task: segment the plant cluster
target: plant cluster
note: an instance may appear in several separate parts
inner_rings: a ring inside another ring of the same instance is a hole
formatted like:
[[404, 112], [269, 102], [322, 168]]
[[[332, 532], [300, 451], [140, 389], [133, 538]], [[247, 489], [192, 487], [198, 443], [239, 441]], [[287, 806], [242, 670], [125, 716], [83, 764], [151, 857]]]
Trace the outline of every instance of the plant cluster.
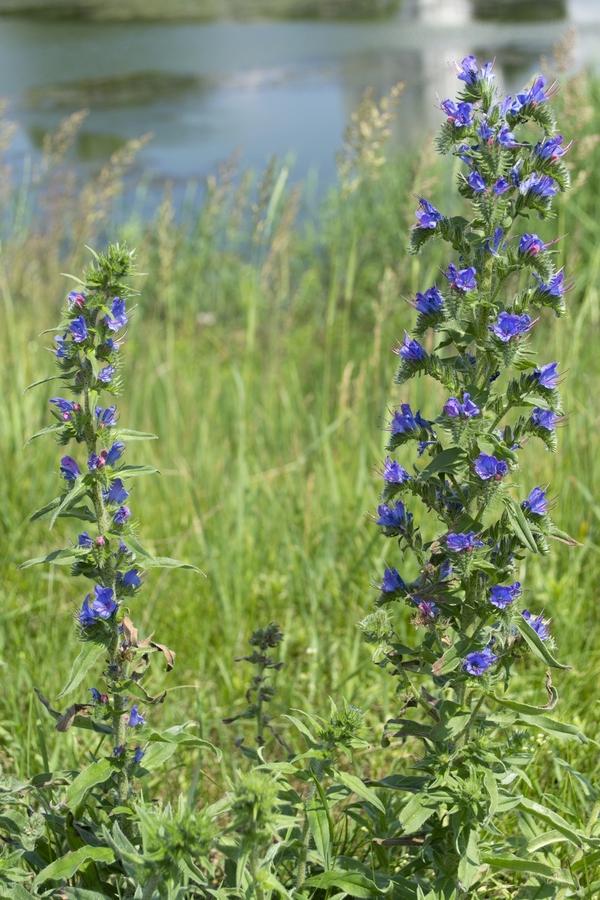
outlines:
[[[591, 897], [598, 888], [587, 876], [587, 865], [600, 856], [598, 791], [586, 828], [575, 822], [570, 810], [533, 798], [527, 767], [532, 758], [530, 728], [560, 739], [586, 742], [582, 732], [549, 716], [558, 698], [549, 670], [567, 668], [556, 659], [551, 625], [534, 599], [523, 607], [519, 565], [525, 553], [548, 554], [550, 540], [575, 543], [551, 521], [547, 486], [519, 484], [519, 459], [534, 440], [555, 451], [557, 426], [565, 419], [559, 396], [559, 362], [533, 359], [528, 340], [545, 308], [563, 317], [568, 284], [549, 247], [535, 233], [520, 234], [519, 221], [533, 212], [546, 219], [554, 196], [568, 187], [562, 135], [557, 135], [543, 77], [514, 98], [497, 96], [491, 68], [467, 56], [457, 74], [464, 86], [458, 100], [440, 103], [447, 117], [437, 147], [460, 160], [459, 193], [471, 203], [472, 217], [446, 216], [421, 197], [410, 244], [415, 253], [433, 238], [448, 241], [455, 254], [438, 283], [415, 295], [416, 325], [397, 348], [399, 386], [420, 375], [432, 378], [429, 419], [405, 402], [390, 415], [388, 454], [402, 448], [402, 461], [387, 455], [382, 468], [384, 487], [376, 519], [385, 537], [396, 541], [403, 561], [384, 570], [375, 611], [359, 624], [377, 665], [398, 679], [399, 712], [384, 727], [382, 759], [393, 760], [395, 747], [408, 746], [413, 763], [358, 777], [363, 712], [332, 700], [329, 720], [292, 710], [286, 717], [303, 743], [299, 751], [283, 742], [264, 709], [276, 693], [269, 676], [282, 666], [271, 654], [284, 638], [276, 624], [254, 631], [247, 662], [256, 667], [243, 712], [226, 721], [253, 720], [257, 748], [244, 747], [240, 769], [215, 803], [202, 802], [197, 784], [171, 805], [149, 799], [148, 778], [178, 750], [215, 751], [186, 724], [162, 730], [151, 725], [154, 709], [167, 695], [151, 696], [142, 683], [157, 652], [172, 669], [175, 653], [135, 628], [132, 615], [147, 569], [195, 567], [150, 553], [140, 542], [129, 504], [130, 480], [157, 470], [124, 462], [128, 443], [154, 437], [122, 427], [112, 396], [119, 391], [124, 338], [132, 313], [132, 252], [115, 244], [98, 257], [70, 295], [54, 343], [62, 394], [50, 399], [55, 421], [42, 431], [75, 448], [60, 459], [61, 495], [33, 514], [32, 520], [76, 519], [79, 527], [69, 546], [23, 564], [58, 563], [92, 584], [73, 615], [82, 647], [59, 698], [79, 691], [79, 701], [59, 711], [39, 692], [38, 697], [61, 732], [81, 728], [92, 737], [80, 772], [44, 772], [27, 781], [2, 780], [0, 895], [18, 900], [45, 896], [77, 900], [218, 898], [340, 900], [344, 897], [441, 900]], [[544, 663], [547, 703], [536, 707], [508, 694], [514, 667], [527, 656]], [[398, 637], [391, 610], [409, 608], [418, 639], [410, 646]]]

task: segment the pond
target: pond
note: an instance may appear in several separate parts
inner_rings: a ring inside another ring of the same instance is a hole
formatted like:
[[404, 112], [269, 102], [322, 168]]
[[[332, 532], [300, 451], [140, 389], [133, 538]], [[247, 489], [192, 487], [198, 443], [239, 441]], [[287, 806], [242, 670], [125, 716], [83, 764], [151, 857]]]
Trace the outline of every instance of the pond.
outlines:
[[[550, 56], [554, 45], [569, 26], [577, 26], [576, 62], [596, 65], [600, 57], [600, 4], [595, 0], [385, 0], [364, 7], [380, 9], [377, 17], [344, 16], [344, 1], [325, 3], [280, 2], [279, 10], [297, 15], [308, 9], [315, 18], [264, 18], [278, 6], [274, 0], [250, 7], [249, 0], [236, 0], [244, 18], [234, 19], [235, 0], [225, 6], [228, 18], [218, 18], [219, 0], [195, 0], [214, 20], [106, 21], [73, 17], [0, 16], [0, 93], [8, 97], [10, 113], [20, 124], [13, 152], [19, 156], [38, 153], [44, 133], [71, 112], [86, 107], [90, 110], [73, 151], [80, 165], [96, 169], [124, 140], [150, 132], [155, 136], [141, 154], [139, 166], [154, 173], [157, 182], [170, 178], [178, 185], [214, 172], [217, 165], [239, 148], [242, 164], [262, 169], [271, 154], [292, 159], [295, 179], [316, 171], [321, 189], [335, 178], [335, 158], [349, 116], [370, 84], [381, 94], [398, 81], [406, 82], [394, 140], [409, 146], [441, 121], [436, 93], [454, 96], [458, 85], [450, 63], [472, 52], [484, 59], [494, 58], [499, 85], [510, 92], [539, 69], [540, 54]], [[0, 0], [0, 12], [19, 6], [20, 0]]]

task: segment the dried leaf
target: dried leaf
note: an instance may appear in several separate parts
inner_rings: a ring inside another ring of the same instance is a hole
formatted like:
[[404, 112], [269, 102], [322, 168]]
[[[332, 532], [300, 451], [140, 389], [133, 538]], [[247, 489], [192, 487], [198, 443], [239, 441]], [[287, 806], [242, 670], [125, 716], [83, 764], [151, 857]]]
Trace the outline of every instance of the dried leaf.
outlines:
[[133, 647], [138, 647], [138, 632], [131, 620], [128, 616], [125, 616], [121, 624], [123, 629], [123, 635], [128, 644]]
[[72, 725], [77, 715], [88, 716], [88, 704], [79, 704], [75, 703], [70, 706], [59, 718], [55, 727], [56, 730], [60, 732], [66, 732]]
[[165, 658], [167, 667], [166, 669], [167, 673], [173, 669], [176, 654], [166, 646], [153, 641], [149, 642], [151, 647], [158, 650], [163, 653]]

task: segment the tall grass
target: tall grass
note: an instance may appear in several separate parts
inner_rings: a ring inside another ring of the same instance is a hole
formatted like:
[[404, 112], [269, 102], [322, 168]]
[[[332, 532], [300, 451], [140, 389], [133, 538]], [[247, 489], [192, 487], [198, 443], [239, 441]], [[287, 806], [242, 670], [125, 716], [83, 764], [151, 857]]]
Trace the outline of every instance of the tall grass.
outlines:
[[[390, 334], [401, 338], [411, 312], [402, 298], [434, 281], [444, 260], [435, 248], [419, 262], [408, 257], [399, 237], [413, 221], [414, 191], [444, 197], [453, 167], [436, 164], [427, 145], [418, 156], [393, 157], [370, 168], [368, 153], [357, 159], [358, 183], [348, 191], [349, 177], [329, 194], [316, 217], [300, 216], [300, 188], [291, 186], [286, 168], [274, 160], [259, 181], [225, 167], [207, 186], [204, 204], [195, 216], [176, 220], [168, 189], [152, 221], [110, 218], [134, 145], [117, 154], [94, 183], [80, 187], [61, 159], [78, 121], [71, 118], [47, 144], [43, 162], [16, 191], [3, 191], [5, 231], [0, 262], [0, 368], [4, 389], [0, 412], [0, 524], [5, 548], [0, 585], [0, 752], [3, 768], [21, 775], [72, 763], [87, 745], [70, 732], [44, 744], [33, 686], [53, 697], [63, 683], [76, 640], [71, 615], [82, 599], [59, 567], [18, 572], [19, 561], [57, 545], [42, 524], [27, 526], [28, 515], [56, 494], [58, 455], [44, 438], [22, 449], [26, 438], [45, 425], [52, 385], [23, 394], [24, 387], [50, 372], [49, 337], [37, 335], [57, 321], [66, 283], [60, 272], [79, 271], [83, 245], [100, 242], [106, 233], [137, 246], [141, 271], [139, 320], [124, 350], [127, 383], [134, 386], [120, 412], [131, 427], [156, 432], [161, 441], [127, 448], [128, 462], [154, 462], [163, 477], [137, 483], [136, 507], [150, 548], [195, 562], [207, 576], [195, 580], [177, 573], [152, 574], [141, 625], [150, 623], [179, 656], [162, 714], [166, 723], [186, 717], [200, 721], [204, 736], [233, 751], [233, 733], [219, 722], [243, 706], [244, 672], [233, 664], [254, 628], [276, 620], [286, 634], [274, 710], [300, 706], [324, 714], [330, 696], [343, 697], [367, 710], [367, 735], [376, 745], [382, 720], [397, 710], [390, 686], [359, 640], [356, 622], [371, 609], [387, 548], [367, 516], [376, 504], [380, 484], [372, 471], [385, 454], [387, 409], [410, 398], [394, 386]], [[595, 211], [600, 195], [599, 84], [583, 75], [563, 89], [563, 120], [571, 112], [581, 138], [572, 155], [576, 189], [543, 234], [565, 236], [557, 246], [563, 264], [577, 279], [566, 328], [556, 329], [544, 320], [536, 328], [537, 347], [544, 362], [560, 360], [570, 427], [559, 438], [559, 454], [531, 457], [522, 479], [527, 489], [549, 481], [557, 500], [557, 522], [584, 545], [572, 550], [558, 543], [550, 557], [523, 564], [528, 607], [552, 615], [562, 657], [574, 665], [560, 680], [562, 713], [597, 738], [596, 694], [600, 636], [597, 595], [600, 572], [600, 492], [598, 358], [600, 228]], [[541, 740], [534, 777], [550, 790], [564, 777], [556, 748]], [[589, 748], [570, 745], [559, 754], [594, 778], [599, 764]], [[427, 415], [441, 404], [418, 382], [411, 387], [410, 402]], [[525, 700], [543, 703], [544, 685], [524, 673], [519, 686]], [[399, 770], [410, 763], [409, 747], [393, 749]], [[159, 675], [151, 693], [164, 686]]]

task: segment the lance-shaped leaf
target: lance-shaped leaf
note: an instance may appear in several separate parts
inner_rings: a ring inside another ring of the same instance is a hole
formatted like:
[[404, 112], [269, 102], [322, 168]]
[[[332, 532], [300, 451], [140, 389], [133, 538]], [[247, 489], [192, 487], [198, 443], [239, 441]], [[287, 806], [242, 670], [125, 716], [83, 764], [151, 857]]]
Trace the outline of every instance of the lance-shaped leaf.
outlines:
[[115, 474], [130, 478], [156, 474], [160, 474], [159, 470], [153, 466], [149, 465], [123, 465], [120, 469], [116, 470]]
[[77, 776], [69, 787], [66, 792], [65, 801], [66, 806], [71, 809], [75, 809], [84, 798], [91, 788], [99, 784], [105, 783], [116, 770], [113, 761], [109, 758], [104, 758], [90, 764]]
[[72, 877], [82, 866], [91, 861], [109, 864], [114, 862], [115, 856], [113, 850], [107, 847], [85, 845], [50, 864], [40, 871], [33, 881], [32, 886], [37, 887], [48, 880], [57, 881], [63, 881]]
[[138, 541], [131, 535], [126, 535], [123, 540], [127, 547], [134, 552], [139, 563], [146, 568], [179, 568], [192, 570], [204, 575], [202, 571], [194, 565], [170, 558], [166, 557], [156, 557], [140, 545]]
[[19, 566], [19, 569], [25, 569], [40, 564], [50, 563], [60, 565], [69, 565], [74, 563], [85, 554], [73, 548], [54, 550], [46, 556], [27, 560]]
[[521, 859], [517, 857], [505, 856], [483, 857], [482, 862], [496, 869], [505, 869], [524, 874], [528, 874], [548, 879], [557, 883], [574, 887], [575, 883], [573, 879], [567, 871], [547, 864], [528, 859]]
[[123, 438], [129, 441], [134, 441], [153, 440], [158, 439], [158, 436], [152, 433], [146, 433], [128, 429], [118, 428], [116, 430], [118, 438]]
[[48, 433], [52, 433], [60, 430], [64, 427], [64, 423], [57, 422], [44, 428], [33, 435], [27, 440], [24, 446], [26, 446], [39, 437]]
[[442, 473], [451, 474], [456, 474], [466, 467], [468, 460], [467, 454], [461, 448], [450, 448], [443, 451], [433, 458], [433, 459], [419, 475], [419, 480], [422, 481], [428, 480], [431, 476]]
[[55, 523], [57, 518], [71, 508], [75, 503], [78, 500], [86, 494], [88, 489], [86, 484], [78, 479], [78, 482], [74, 485], [72, 489], [63, 495], [60, 502], [52, 514], [49, 527], [52, 529]]
[[534, 553], [538, 552], [537, 547], [528, 522], [519, 503], [509, 496], [502, 497], [509, 520], [518, 539], [522, 545]]
[[520, 616], [517, 616], [514, 623], [534, 654], [540, 659], [548, 665], [554, 668], [565, 670], [571, 669], [571, 666], [560, 664], [553, 656], [544, 642], [537, 633], [525, 619]]
[[107, 648], [107, 641], [85, 641], [81, 650], [74, 662], [67, 682], [65, 686], [57, 696], [57, 699], [66, 695], [78, 687], [88, 672], [95, 663], [100, 655], [106, 652]]
[[29, 385], [24, 389], [23, 394], [34, 388], [43, 384], [56, 380], [61, 379], [70, 378], [70, 373], [62, 373], [56, 375], [50, 376], [35, 382]]

